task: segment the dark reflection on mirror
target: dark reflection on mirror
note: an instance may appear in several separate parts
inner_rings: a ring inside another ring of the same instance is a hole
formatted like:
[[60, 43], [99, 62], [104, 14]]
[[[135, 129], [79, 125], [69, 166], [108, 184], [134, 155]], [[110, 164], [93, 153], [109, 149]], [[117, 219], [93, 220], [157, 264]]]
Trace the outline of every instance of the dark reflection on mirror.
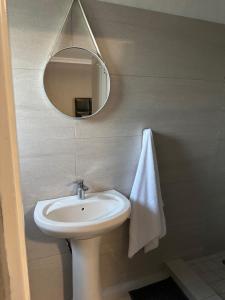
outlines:
[[110, 84], [110, 78], [106, 66], [97, 55], [85, 49], [71, 47], [63, 50], [57, 53], [51, 58], [46, 67], [44, 77], [44, 84], [46, 93], [49, 99], [58, 110], [69, 116], [77, 118], [84, 118], [90, 116], [100, 110], [105, 104], [109, 96]]
[[75, 116], [78, 117], [82, 117], [90, 115], [92, 115], [92, 99], [90, 98], [76, 98], [75, 101]]

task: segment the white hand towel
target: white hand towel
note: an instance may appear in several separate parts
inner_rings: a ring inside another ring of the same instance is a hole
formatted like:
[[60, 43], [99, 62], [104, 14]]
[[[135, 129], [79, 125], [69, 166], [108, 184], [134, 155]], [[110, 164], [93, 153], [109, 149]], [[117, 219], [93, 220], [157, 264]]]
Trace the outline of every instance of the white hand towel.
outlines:
[[129, 249], [128, 256], [130, 258], [141, 249], [144, 248], [144, 251], [147, 252], [159, 246], [159, 239], [163, 237], [166, 233], [166, 226], [163, 208], [163, 204], [161, 194], [158, 170], [155, 150], [153, 136], [151, 129], [145, 129], [143, 133], [142, 148], [138, 166], [130, 197], [132, 207], [131, 211], [129, 241]]

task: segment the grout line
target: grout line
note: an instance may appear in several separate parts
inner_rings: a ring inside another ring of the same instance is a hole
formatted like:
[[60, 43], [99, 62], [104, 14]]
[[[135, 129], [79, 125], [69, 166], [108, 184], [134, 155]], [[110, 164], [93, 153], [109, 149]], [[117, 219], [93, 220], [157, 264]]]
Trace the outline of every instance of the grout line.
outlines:
[[58, 257], [66, 256], [71, 253], [68, 251], [69, 252], [65, 251], [62, 251], [64, 252], [59, 252], [58, 254], [48, 255], [42, 257], [32, 258], [28, 259], [30, 258], [26, 259], [28, 260], [28, 263], [37, 262], [35, 261], [51, 258]]
[[54, 157], [64, 156], [62, 157], [67, 156], [65, 157], [69, 156], [73, 156], [73, 153], [56, 153], [56, 154], [52, 152], [53, 153], [39, 154], [34, 154], [22, 155], [21, 153], [20, 158], [21, 159], [25, 160], [28, 159], [42, 158], [47, 157], [53, 157], [56, 158]]
[[120, 138], [127, 138], [142, 137], [142, 134], [138, 134], [134, 135], [121, 135], [115, 136], [117, 135], [111, 136], [98, 136], [94, 137], [96, 136], [90, 137], [77, 137], [74, 139], [78, 141], [81, 140], [79, 141], [85, 140], [83, 141], [88, 140], [104, 139]]
[[44, 68], [39, 68], [29, 67], [31, 68], [27, 67], [13, 67], [12, 65], [12, 69], [15, 70], [27, 70], [32, 71], [30, 70], [35, 71], [35, 70], [38, 71], [43, 71], [46, 69]]
[[[213, 82], [224, 83], [224, 78], [219, 79], [215, 79], [197, 78], [177, 76], [159, 75], [150, 75], [126, 74], [119, 74], [111, 73], [110, 71], [109, 75], [113, 77], [125, 77], [144, 78], [154, 78], [163, 79], [174, 80], [172, 79], [181, 80], [198, 81], [209, 82]], [[12, 67], [13, 70], [18, 70], [37, 71], [43, 71], [46, 69], [44, 68], [37, 68], [29, 67], [31, 68], [25, 67]]]
[[223, 79], [213, 79], [199, 78], [183, 77], [163, 75], [146, 75], [128, 74], [118, 74], [110, 73], [111, 76], [120, 77], [131, 77], [150, 78], [155, 78], [173, 80], [171, 79], [184, 80], [195, 81], [212, 82], [225, 83], [224, 81], [224, 77]]

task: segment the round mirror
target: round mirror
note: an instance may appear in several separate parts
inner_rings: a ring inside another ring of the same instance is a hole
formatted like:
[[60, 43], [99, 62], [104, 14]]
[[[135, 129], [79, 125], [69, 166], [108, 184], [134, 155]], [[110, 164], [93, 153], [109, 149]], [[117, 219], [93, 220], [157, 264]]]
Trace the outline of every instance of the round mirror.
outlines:
[[49, 99], [56, 108], [63, 113], [69, 116], [77, 118], [86, 118], [98, 112], [106, 103], [109, 95], [110, 87], [110, 79], [108, 71], [103, 61], [95, 54], [85, 49], [73, 47], [61, 50], [52, 57], [51, 58], [46, 67], [44, 75], [44, 85], [46, 93]]

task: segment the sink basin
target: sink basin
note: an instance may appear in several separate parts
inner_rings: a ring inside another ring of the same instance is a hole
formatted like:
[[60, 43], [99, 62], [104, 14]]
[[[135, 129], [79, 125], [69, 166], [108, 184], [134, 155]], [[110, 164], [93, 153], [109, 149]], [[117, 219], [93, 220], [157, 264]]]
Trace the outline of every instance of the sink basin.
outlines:
[[119, 226], [127, 219], [130, 213], [130, 203], [126, 197], [114, 190], [104, 192], [87, 194], [85, 200], [81, 200], [76, 196], [72, 196], [50, 200], [40, 201], [37, 204], [34, 213], [34, 220], [38, 227], [45, 233], [52, 236], [62, 238], [68, 238], [87, 239], [102, 234]]
[[72, 251], [73, 275], [73, 300], [102, 300], [99, 271], [99, 250], [101, 235], [114, 229], [126, 221], [130, 214], [130, 201], [120, 193], [114, 190], [110, 190], [104, 192], [87, 194], [85, 199], [81, 200], [76, 196], [72, 196], [50, 200], [38, 201], [34, 211], [34, 219], [37, 226], [45, 233], [54, 237], [70, 239]]

